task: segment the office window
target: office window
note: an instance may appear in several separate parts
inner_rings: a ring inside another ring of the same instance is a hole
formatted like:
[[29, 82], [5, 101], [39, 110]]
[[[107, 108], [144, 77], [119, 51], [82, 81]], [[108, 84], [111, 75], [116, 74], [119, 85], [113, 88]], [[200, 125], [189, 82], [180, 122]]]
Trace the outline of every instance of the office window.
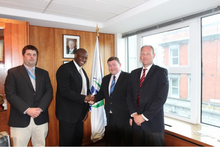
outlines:
[[201, 118], [201, 122], [207, 124], [220, 127], [220, 74], [220, 14], [215, 14], [217, 15], [214, 15], [202, 18], [201, 23], [202, 21], [202, 105], [201, 109], [202, 111]]
[[179, 65], [179, 46], [180, 45], [177, 44], [173, 45], [169, 46], [170, 59], [169, 57], [170, 65], [176, 66], [174, 65]]
[[191, 115], [190, 108], [191, 102], [189, 97], [190, 93], [190, 79], [187, 74], [169, 74], [169, 89], [168, 98], [165, 105], [164, 106], [164, 111], [167, 113], [177, 116], [189, 119]]
[[189, 53], [188, 55], [189, 49], [189, 27], [182, 27], [176, 29], [162, 32], [151, 35], [142, 36], [142, 45], [151, 45], [154, 47], [156, 56], [153, 63], [168, 69], [169, 85], [169, 91], [167, 100], [164, 106], [164, 110], [166, 114], [174, 116], [190, 119], [191, 117], [191, 107], [190, 90], [191, 84], [188, 77], [191, 75], [189, 60]]
[[130, 72], [136, 68], [137, 68], [137, 63], [139, 56], [137, 53], [137, 37], [135, 34], [134, 36], [128, 37], [127, 40], [127, 46], [128, 52], [127, 50], [128, 56], [128, 68], [127, 68], [129, 72]]
[[185, 28], [180, 28], [173, 30], [155, 34], [147, 36], [144, 36], [140, 39], [142, 39], [142, 45], [151, 45], [154, 47], [156, 55], [154, 62], [155, 63], [159, 65], [164, 67], [176, 65], [181, 66], [188, 66], [188, 62], [189, 56], [188, 56], [189, 36], [189, 27], [183, 27]]
[[[137, 52], [138, 54], [142, 45], [151, 45], [154, 47], [156, 56], [153, 63], [167, 69], [168, 70], [169, 86], [169, 91], [166, 103], [165, 102], [164, 109], [165, 115], [177, 119], [193, 123], [203, 123], [215, 126], [220, 127], [220, 89], [219, 91], [220, 83], [220, 14], [215, 14], [211, 16], [201, 17], [194, 18], [188, 21], [183, 22], [160, 28], [146, 32], [137, 35]], [[139, 54], [136, 55], [137, 63], [139, 63]]]
[[169, 77], [169, 94], [167, 94], [171, 97], [174, 97], [179, 98], [179, 76], [177, 77]]

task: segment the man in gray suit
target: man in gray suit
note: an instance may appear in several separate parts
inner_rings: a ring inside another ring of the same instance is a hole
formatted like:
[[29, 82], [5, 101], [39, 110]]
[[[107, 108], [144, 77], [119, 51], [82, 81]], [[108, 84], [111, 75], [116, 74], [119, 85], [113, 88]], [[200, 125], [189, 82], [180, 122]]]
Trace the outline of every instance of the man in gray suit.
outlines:
[[10, 109], [10, 114], [8, 124], [10, 127], [11, 136], [12, 140], [14, 146], [27, 146], [31, 137], [33, 147], [34, 146], [45, 146], [45, 139], [47, 135], [48, 129], [48, 120], [49, 122], [48, 113], [48, 107], [51, 101], [53, 92], [48, 72], [35, 66], [37, 61], [38, 53], [38, 49], [32, 45], [28, 45], [23, 48], [22, 52], [23, 58], [23, 65], [12, 68], [8, 70], [8, 74], [5, 81], [5, 91], [7, 100], [11, 104]]

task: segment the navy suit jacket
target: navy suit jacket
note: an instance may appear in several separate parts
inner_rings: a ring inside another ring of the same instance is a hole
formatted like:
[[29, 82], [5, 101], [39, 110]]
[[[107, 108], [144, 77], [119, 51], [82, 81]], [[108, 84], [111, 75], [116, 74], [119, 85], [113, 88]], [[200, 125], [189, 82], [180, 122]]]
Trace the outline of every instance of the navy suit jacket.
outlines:
[[[150, 132], [163, 132], [164, 130], [164, 115], [163, 106], [167, 98], [168, 90], [169, 86], [167, 74], [167, 70], [158, 66], [153, 64], [150, 69], [144, 81], [140, 90], [140, 98], [139, 107], [138, 109], [136, 101], [139, 89], [140, 73], [141, 75], [142, 68], [138, 68], [138, 69], [132, 71], [129, 80], [128, 97], [127, 101], [129, 109], [130, 114], [136, 112], [139, 114], [143, 114], [150, 121], [145, 121], [141, 124], [141, 128], [145, 131]], [[139, 127], [133, 121], [133, 127], [134, 129], [138, 129]]]
[[35, 92], [30, 79], [30, 78], [26, 69], [23, 65], [16, 67], [15, 67], [8, 70], [8, 74], [5, 81], [5, 89], [6, 97], [9, 103], [11, 104], [10, 109], [10, 113], [8, 125], [12, 127], [26, 127], [29, 125], [30, 121], [30, 116], [23, 113], [30, 107], [40, 107], [43, 111], [38, 117], [34, 119], [35, 123], [38, 125], [45, 123], [49, 121], [48, 115], [48, 111], [47, 109], [51, 101], [53, 94], [53, 92], [49, 76], [47, 71], [44, 70], [36, 67], [35, 69], [36, 85], [36, 90]]
[[[114, 121], [118, 127], [123, 127], [125, 123], [128, 123], [130, 117], [128, 107], [126, 102], [127, 94], [128, 82], [129, 74], [125, 72], [121, 71], [121, 74], [120, 74], [115, 86], [112, 97], [112, 106], [113, 117]], [[102, 82], [101, 87], [99, 91], [95, 96], [96, 100], [99, 101], [105, 98], [105, 108], [107, 119], [108, 121], [109, 119], [110, 103], [111, 101], [109, 95], [109, 83], [112, 75], [110, 74], [109, 74], [102, 79]]]
[[[89, 106], [88, 104], [84, 102], [85, 96], [86, 95], [81, 95], [82, 83], [82, 78], [75, 65], [72, 61], [68, 62], [68, 63], [61, 65], [56, 74], [57, 83], [56, 102], [56, 115], [57, 119], [63, 121], [71, 123], [76, 123], [79, 119], [83, 119], [86, 114], [88, 111]], [[87, 81], [87, 96], [89, 93], [89, 81], [86, 72], [83, 70], [85, 76]]]

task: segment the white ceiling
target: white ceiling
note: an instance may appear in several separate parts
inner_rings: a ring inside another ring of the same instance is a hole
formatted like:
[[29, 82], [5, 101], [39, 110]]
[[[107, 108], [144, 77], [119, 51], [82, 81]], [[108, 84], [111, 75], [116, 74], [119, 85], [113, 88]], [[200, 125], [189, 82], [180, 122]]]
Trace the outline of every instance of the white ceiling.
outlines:
[[220, 5], [220, 0], [0, 0], [0, 17], [5, 18], [27, 21], [32, 25], [60, 28], [75, 30], [91, 31], [95, 32], [97, 23], [101, 33], [124, 33], [133, 31], [151, 26], [160, 23], [179, 18], [189, 15], [201, 12], [207, 10], [215, 8]]

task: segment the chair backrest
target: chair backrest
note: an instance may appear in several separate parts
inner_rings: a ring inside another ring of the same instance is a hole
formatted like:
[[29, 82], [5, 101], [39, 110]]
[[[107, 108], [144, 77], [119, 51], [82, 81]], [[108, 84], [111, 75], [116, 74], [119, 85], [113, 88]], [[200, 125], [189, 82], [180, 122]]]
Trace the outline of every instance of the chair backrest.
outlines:
[[8, 133], [5, 131], [1, 132], [0, 133], [0, 147], [10, 147], [10, 139]]

